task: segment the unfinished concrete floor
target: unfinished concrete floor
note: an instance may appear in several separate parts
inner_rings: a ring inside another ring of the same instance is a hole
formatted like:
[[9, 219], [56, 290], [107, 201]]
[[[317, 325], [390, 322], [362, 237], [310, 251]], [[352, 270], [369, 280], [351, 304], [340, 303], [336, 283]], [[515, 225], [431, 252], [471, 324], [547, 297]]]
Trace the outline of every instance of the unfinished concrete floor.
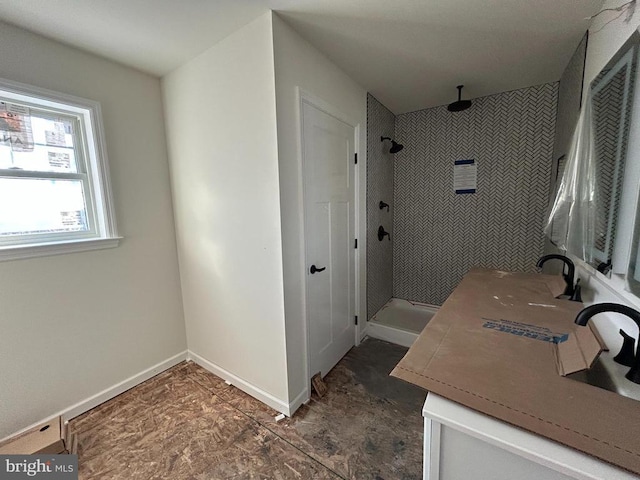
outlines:
[[369, 338], [358, 347], [353, 349], [325, 378], [330, 391], [322, 399], [314, 398], [291, 418], [275, 423], [276, 412], [193, 363], [184, 362], [71, 421], [69, 427], [79, 435], [79, 462], [81, 479], [244, 479], [421, 479], [422, 420], [420, 412], [427, 392], [387, 375], [406, 352], [405, 348]]

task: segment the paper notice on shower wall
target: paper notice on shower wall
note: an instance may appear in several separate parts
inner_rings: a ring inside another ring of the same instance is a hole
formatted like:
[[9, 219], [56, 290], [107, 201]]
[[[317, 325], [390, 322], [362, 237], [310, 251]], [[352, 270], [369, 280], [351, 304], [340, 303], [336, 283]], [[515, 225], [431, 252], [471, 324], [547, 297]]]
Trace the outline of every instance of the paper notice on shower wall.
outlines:
[[476, 193], [477, 183], [477, 162], [473, 159], [469, 159], [465, 160], [456, 160], [454, 163], [454, 192], [457, 194], [469, 194]]

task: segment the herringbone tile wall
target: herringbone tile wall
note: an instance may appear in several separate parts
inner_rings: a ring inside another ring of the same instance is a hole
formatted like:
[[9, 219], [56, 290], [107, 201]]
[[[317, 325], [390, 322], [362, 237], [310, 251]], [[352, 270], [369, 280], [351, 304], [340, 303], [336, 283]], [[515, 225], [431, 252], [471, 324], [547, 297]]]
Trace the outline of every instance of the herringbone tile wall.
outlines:
[[[543, 228], [549, 193], [558, 88], [557, 82], [475, 99], [470, 109], [457, 113], [448, 112], [444, 106], [396, 116], [395, 139], [406, 147], [394, 157], [393, 288], [393, 297], [441, 305], [470, 267], [477, 266], [518, 271], [535, 271], [535, 264], [544, 249]], [[477, 194], [455, 195], [453, 189], [453, 164], [457, 159], [476, 159], [478, 166]]]
[[[390, 142], [381, 143], [380, 136], [393, 137], [395, 121], [395, 116], [374, 97], [368, 93], [367, 100], [367, 252], [367, 319], [371, 318], [392, 296], [393, 283], [392, 252], [392, 242], [394, 238], [393, 227], [393, 172], [394, 156], [388, 153], [390, 146]], [[385, 239], [381, 242], [376, 238], [379, 225], [384, 225], [385, 230], [391, 233], [391, 242]], [[381, 200], [390, 205], [389, 212], [380, 209], [379, 204]]]

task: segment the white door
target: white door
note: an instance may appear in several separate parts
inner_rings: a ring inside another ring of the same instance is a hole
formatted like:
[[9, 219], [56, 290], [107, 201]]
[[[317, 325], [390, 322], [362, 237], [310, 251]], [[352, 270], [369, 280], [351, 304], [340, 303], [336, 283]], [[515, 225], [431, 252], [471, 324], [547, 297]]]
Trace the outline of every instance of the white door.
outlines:
[[354, 204], [354, 150], [355, 128], [303, 101], [302, 106], [302, 138], [305, 218], [307, 315], [310, 376], [320, 371], [325, 376], [355, 343], [355, 337]]

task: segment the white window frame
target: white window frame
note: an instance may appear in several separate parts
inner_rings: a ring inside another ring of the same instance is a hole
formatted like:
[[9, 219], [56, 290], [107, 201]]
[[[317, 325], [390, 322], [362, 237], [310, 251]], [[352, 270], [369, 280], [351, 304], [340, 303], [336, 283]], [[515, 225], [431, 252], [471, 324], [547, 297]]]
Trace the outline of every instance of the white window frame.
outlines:
[[45, 235], [30, 235], [0, 240], [0, 261], [61, 254], [116, 247], [122, 237], [118, 236], [109, 172], [109, 168], [100, 103], [95, 101], [56, 92], [0, 78], [0, 97], [32, 107], [66, 111], [78, 118], [74, 131], [81, 134], [75, 136], [81, 144], [75, 147], [81, 151], [85, 162], [77, 174], [62, 174], [24, 171], [4, 170], [0, 169], [0, 176], [7, 178], [74, 178], [82, 181], [86, 192], [87, 213], [91, 226], [90, 231]]

